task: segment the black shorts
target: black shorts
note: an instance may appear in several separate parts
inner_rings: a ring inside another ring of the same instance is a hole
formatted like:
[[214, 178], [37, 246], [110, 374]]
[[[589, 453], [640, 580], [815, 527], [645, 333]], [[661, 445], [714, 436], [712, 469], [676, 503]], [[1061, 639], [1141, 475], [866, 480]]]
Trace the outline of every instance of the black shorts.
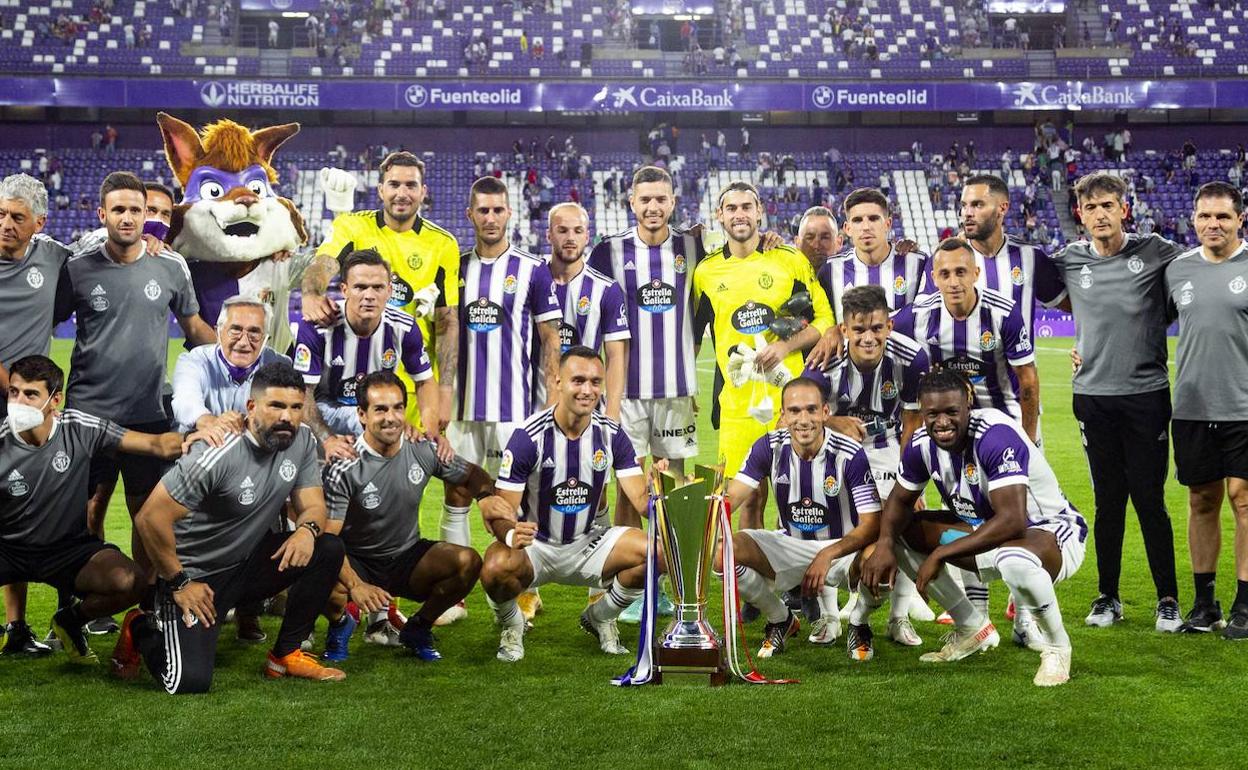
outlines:
[[77, 575], [97, 552], [109, 549], [118, 550], [116, 546], [106, 543], [91, 535], [85, 533], [80, 536], [41, 546], [18, 546], [0, 543], [0, 584], [31, 582], [48, 584], [61, 591], [73, 592]]
[[1171, 421], [1177, 480], [1184, 486], [1197, 486], [1230, 477], [1248, 479], [1248, 421], [1211, 422], [1175, 419]]
[[347, 556], [352, 568], [361, 579], [384, 590], [393, 596], [401, 596], [414, 599], [423, 599], [423, 597], [410, 596], [410, 576], [418, 563], [432, 547], [440, 542], [422, 538], [409, 548], [395, 556], [387, 558], [363, 557], [348, 552]]
[[[160, 481], [165, 472], [171, 467], [172, 463], [161, 458], [128, 454], [119, 451], [114, 454], [102, 453], [95, 455], [92, 459], [89, 474], [89, 494], [94, 494], [95, 489], [101, 484], [115, 482], [120, 471], [127, 495], [148, 495]], [[168, 419], [155, 422], [121, 426], [126, 430], [131, 430], [143, 433], [160, 434], [172, 430]]]

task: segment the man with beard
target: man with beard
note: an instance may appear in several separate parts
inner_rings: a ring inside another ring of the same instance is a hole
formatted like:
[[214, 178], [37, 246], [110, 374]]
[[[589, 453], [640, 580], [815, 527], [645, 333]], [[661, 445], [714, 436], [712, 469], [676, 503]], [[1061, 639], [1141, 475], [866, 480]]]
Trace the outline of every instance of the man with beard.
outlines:
[[[127, 613], [113, 657], [115, 671], [124, 678], [136, 676], [141, 658], [171, 694], [207, 692], [212, 680], [220, 618], [238, 604], [268, 598], [289, 587], [287, 607], [275, 645], [269, 653], [265, 676], [272, 678], [290, 676], [330, 682], [346, 678], [343, 672], [325, 667], [300, 649], [336, 584], [344, 553], [340, 538], [322, 534], [327, 518], [315, 438], [302, 422], [308, 404], [302, 376], [287, 364], [273, 363], [256, 371], [247, 405], [247, 429], [214, 449], [199, 443], [163, 477], [137, 516], [134, 524], [151, 556], [158, 577], [156, 611], [150, 614], [137, 609]], [[288, 498], [296, 516], [294, 532], [273, 529], [274, 522], [283, 521]]]

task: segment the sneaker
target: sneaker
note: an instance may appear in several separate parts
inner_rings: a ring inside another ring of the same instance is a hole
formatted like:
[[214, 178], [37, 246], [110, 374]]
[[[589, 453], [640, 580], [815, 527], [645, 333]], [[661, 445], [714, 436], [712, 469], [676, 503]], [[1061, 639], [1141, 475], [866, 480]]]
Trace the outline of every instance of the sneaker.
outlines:
[[460, 601], [443, 612], [434, 622], [434, 626], [440, 627], [450, 625], [466, 617], [468, 615], [464, 602]]
[[580, 614], [580, 626], [583, 630], [596, 638], [603, 652], [613, 655], [626, 655], [629, 651], [620, 643], [618, 628], [614, 619], [600, 623], [596, 623], [591, 619], [588, 609]]
[[139, 673], [141, 664], [141, 656], [134, 637], [134, 623], [139, 622], [145, 622], [144, 613], [139, 609], [135, 608], [127, 612], [120, 627], [119, 637], [110, 657], [111, 674], [119, 679], [128, 680], [134, 679]]
[[658, 606], [658, 615], [664, 617], [670, 617], [674, 615], [675, 607], [672, 601], [664, 592], [660, 591]]
[[644, 601], [644, 597], [640, 597], [631, 604], [618, 616], [617, 621], [635, 625], [640, 623]]
[[936, 617], [935, 622], [942, 625], [953, 625], [954, 622], [951, 616], [948, 612], [943, 612], [938, 616]]
[[849, 624], [847, 636], [847, 650], [849, 658], [854, 661], [864, 662], [872, 659], [874, 655], [873, 640], [873, 633], [867, 624], [859, 625]]
[[42, 642], [45, 645], [54, 652], [63, 650], [63, 645], [53, 629], [50, 627]]
[[1070, 679], [1071, 648], [1051, 645], [1044, 645], [1040, 652], [1041, 663], [1033, 680], [1033, 684], [1040, 687], [1050, 687], [1065, 684]]
[[442, 659], [441, 655], [434, 646], [436, 640], [433, 635], [432, 627], [426, 622], [418, 621], [406, 622], [399, 636], [400, 642], [419, 659], [426, 662], [432, 662]]
[[4, 628], [5, 640], [3, 648], [0, 648], [0, 655], [11, 656], [43, 656], [51, 654], [52, 648], [48, 645], [38, 641], [28, 624], [23, 620], [17, 620], [10, 623]]
[[1192, 607], [1188, 614], [1182, 630], [1187, 633], [1208, 633], [1222, 628], [1226, 625], [1219, 602], [1215, 600], [1211, 603], [1197, 601]]
[[526, 621], [531, 621], [539, 613], [543, 611], [543, 605], [540, 595], [537, 590], [526, 590], [517, 597], [517, 603]]
[[741, 623], [750, 624], [761, 616], [761, 612], [757, 607], [747, 602], [742, 605], [740, 616]]
[[309, 633], [308, 637], [300, 643], [300, 649], [304, 652], [311, 653], [315, 646], [315, 631]]
[[786, 619], [777, 623], [765, 623], [763, 631], [764, 640], [758, 652], [758, 658], [769, 658], [776, 654], [784, 651], [787, 639], [797, 634], [800, 628], [800, 624], [795, 615], [790, 611]]
[[1017, 617], [1017, 606], [1013, 596], [1011, 595], [1009, 599], [1005, 613], [1005, 619], [1013, 621]]
[[807, 597], [803, 596], [801, 599], [799, 609], [804, 619], [812, 623], [822, 617], [822, 611], [817, 597]]
[[1234, 641], [1239, 641], [1248, 639], [1248, 605], [1242, 604], [1236, 604], [1232, 606], [1230, 620], [1226, 625], [1223, 634], [1223, 638]]
[[92, 635], [105, 635], [119, 632], [120, 628], [119, 624], [110, 616], [106, 616], [90, 620], [84, 627], [85, 632]]
[[405, 614], [400, 611], [397, 601], [392, 600], [387, 609], [387, 618], [393, 626], [401, 631], [406, 625], [408, 618]]
[[921, 597], [912, 598], [907, 608], [908, 616], [912, 621], [925, 622], [932, 622], [936, 620], [936, 614]]
[[323, 666], [315, 656], [300, 650], [296, 650], [280, 658], [276, 657], [271, 650], [268, 654], [265, 672], [266, 677], [272, 679], [287, 677], [303, 678], [318, 681], [340, 681], [346, 678], [346, 673], [340, 670]]
[[236, 614], [236, 637], [239, 641], [250, 644], [254, 644], [262, 642], [267, 639], [267, 635], [261, 627], [258, 617], [250, 615], [240, 614]]
[[322, 659], [338, 662], [347, 661], [349, 654], [349, 640], [360, 622], [349, 612], [344, 612], [337, 622], [330, 622], [326, 634], [325, 648], [322, 655]]
[[1102, 594], [1091, 604], [1091, 609], [1085, 620], [1086, 625], [1096, 627], [1108, 627], [1122, 620], [1123, 615], [1121, 602], [1116, 598]]
[[922, 640], [915, 630], [909, 617], [893, 618], [888, 621], [888, 636], [895, 642], [904, 646], [916, 647], [922, 645]]
[[808, 637], [808, 641], [813, 644], [825, 645], [833, 643], [841, 635], [842, 627], [838, 618], [820, 617], [812, 622], [810, 635]]
[[501, 631], [498, 650], [496, 656], [498, 660], [506, 662], [516, 662], [524, 658], [523, 632], [523, 626], [508, 626]]
[[800, 592], [790, 589], [785, 591], [781, 594], [781, 598], [788, 609], [792, 612], [799, 612], [802, 608], [802, 601]]
[[364, 639], [366, 643], [395, 647], [402, 645], [399, 639], [399, 631], [387, 620], [383, 620], [370, 624], [366, 630]]
[[981, 628], [973, 630], [954, 629], [942, 638], [943, 645], [941, 650], [920, 655], [920, 662], [936, 663], [953, 662], [965, 658], [977, 652], [982, 652], [999, 645], [1000, 637], [992, 622], [986, 622]]
[[1177, 600], [1167, 597], [1158, 602], [1155, 615], [1155, 630], [1164, 633], [1177, 633], [1182, 629], [1183, 621], [1180, 608]]
[[60, 640], [66, 653], [69, 655], [71, 662], [82, 665], [94, 665], [99, 663], [98, 658], [89, 646], [84, 628], [85, 624], [81, 625], [75, 624], [71, 619], [71, 606], [58, 610], [52, 617], [52, 629]]
[[1038, 652], [1043, 652], [1047, 645], [1043, 641], [1039, 630], [1035, 624], [1034, 620], [1028, 611], [1018, 609], [1015, 614], [1011, 636], [1012, 644]]

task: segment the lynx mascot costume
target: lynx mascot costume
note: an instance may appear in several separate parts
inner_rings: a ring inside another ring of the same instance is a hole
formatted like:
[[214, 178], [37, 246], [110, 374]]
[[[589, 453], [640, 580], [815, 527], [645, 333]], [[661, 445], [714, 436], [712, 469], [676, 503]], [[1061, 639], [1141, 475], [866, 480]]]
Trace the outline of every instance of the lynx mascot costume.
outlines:
[[292, 201], [278, 196], [271, 187], [278, 179], [271, 162], [278, 147], [300, 130], [296, 122], [252, 131], [228, 119], [212, 123], [199, 132], [186, 123], [162, 112], [157, 114], [169, 166], [185, 193], [182, 203], [175, 206], [167, 241], [188, 260], [203, 318], [214, 326], [223, 301], [238, 293], [258, 296], [271, 307], [268, 346], [284, 352], [292, 341], [288, 311], [291, 289], [297, 285], [309, 257], [290, 257], [308, 240], [304, 222]]

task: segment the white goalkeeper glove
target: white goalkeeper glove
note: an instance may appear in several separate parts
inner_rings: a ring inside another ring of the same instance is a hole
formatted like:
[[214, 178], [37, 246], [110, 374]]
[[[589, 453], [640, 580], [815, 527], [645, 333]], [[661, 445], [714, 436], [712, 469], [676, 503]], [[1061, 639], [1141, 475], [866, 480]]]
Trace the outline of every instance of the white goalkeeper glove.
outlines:
[[325, 198], [325, 207], [334, 214], [338, 214], [352, 211], [354, 207], [354, 195], [357, 184], [354, 174], [340, 169], [332, 168], [322, 168], [318, 174], [319, 183]]
[[739, 344], [733, 346], [729, 353], [727, 371], [729, 381], [735, 387], [741, 387], [756, 375], [757, 368], [754, 362], [756, 351], [747, 345]]
[[437, 300], [440, 295], [440, 290], [436, 285], [432, 284], [413, 294], [412, 301], [414, 303], [413, 314], [416, 318], [432, 318], [434, 313]]

